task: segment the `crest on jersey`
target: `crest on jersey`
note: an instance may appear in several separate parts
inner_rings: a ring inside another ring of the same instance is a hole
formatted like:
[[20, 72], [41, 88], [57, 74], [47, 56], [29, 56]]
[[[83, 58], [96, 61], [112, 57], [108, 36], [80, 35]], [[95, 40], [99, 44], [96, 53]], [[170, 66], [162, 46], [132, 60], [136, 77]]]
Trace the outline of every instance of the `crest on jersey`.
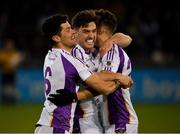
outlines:
[[106, 64], [107, 66], [111, 66], [111, 61], [107, 61]]

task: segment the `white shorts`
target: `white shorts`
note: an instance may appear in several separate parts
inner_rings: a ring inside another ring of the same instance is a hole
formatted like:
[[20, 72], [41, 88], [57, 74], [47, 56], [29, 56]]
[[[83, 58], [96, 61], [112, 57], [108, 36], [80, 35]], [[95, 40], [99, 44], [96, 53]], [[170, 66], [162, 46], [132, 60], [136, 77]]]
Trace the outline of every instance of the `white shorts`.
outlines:
[[[137, 134], [138, 132], [138, 124], [126, 124], [126, 131], [123, 133], [130, 134]], [[111, 133], [115, 133], [115, 125], [109, 125], [111, 126], [105, 129], [105, 133], [110, 134]]]
[[[38, 126], [37, 128], [36, 126], [36, 130], [35, 128], [34, 134], [52, 134], [56, 133], [53, 131], [53, 127], [45, 126]], [[65, 130], [64, 134], [69, 134], [71, 133]], [[58, 131], [57, 133], [59, 133]]]
[[100, 124], [97, 116], [95, 115], [89, 115], [88, 117], [84, 117], [79, 119], [79, 121], [81, 133], [91, 133], [102, 134], [103, 132], [102, 128]]

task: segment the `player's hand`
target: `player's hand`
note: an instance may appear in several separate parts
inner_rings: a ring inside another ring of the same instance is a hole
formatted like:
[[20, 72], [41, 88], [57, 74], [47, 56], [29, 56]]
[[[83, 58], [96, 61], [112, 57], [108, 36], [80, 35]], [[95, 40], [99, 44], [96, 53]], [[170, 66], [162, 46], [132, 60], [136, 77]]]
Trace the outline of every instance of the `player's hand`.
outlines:
[[106, 40], [100, 48], [99, 51], [100, 57], [102, 57], [112, 48], [113, 44], [113, 42], [112, 41], [108, 39], [109, 40]]
[[131, 77], [127, 76], [121, 75], [119, 79], [118, 80], [119, 83], [122, 88], [128, 88], [132, 86], [133, 85], [133, 81]]
[[48, 98], [49, 102], [50, 101], [57, 106], [64, 106], [72, 103], [77, 101], [77, 97], [76, 93], [73, 93], [67, 90], [61, 89], [60, 89], [56, 91], [58, 93], [56, 94], [50, 94]]

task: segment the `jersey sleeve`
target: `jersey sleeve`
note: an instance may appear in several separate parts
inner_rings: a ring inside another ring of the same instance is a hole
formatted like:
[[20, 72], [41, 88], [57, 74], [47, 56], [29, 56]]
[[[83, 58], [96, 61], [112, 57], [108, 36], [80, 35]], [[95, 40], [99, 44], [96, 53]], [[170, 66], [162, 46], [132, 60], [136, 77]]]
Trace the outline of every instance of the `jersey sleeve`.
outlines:
[[80, 77], [84, 82], [92, 73], [82, 60], [75, 58], [75, 62], [76, 60], [75, 64], [76, 70], [77, 70]]
[[84, 61], [84, 56], [82, 50], [77, 47], [75, 47], [72, 52], [72, 55], [75, 57]]

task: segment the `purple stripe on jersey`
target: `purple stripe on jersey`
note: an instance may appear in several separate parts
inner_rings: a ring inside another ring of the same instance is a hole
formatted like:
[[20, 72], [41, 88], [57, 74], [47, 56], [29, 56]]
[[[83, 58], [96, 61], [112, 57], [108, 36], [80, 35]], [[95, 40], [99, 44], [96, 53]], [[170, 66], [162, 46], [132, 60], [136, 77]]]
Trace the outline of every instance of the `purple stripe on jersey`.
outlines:
[[104, 70], [109, 71], [111, 71], [111, 67], [107, 67], [107, 65]]
[[[73, 56], [77, 58], [77, 52], [78, 53], [82, 54], [81, 55], [81, 59], [79, 56], [78, 59], [80, 59], [84, 61], [84, 57], [82, 52], [79, 48], [78, 50], [78, 47], [76, 47], [71, 51], [73, 52], [71, 52]], [[81, 62], [82, 62], [82, 61], [81, 60]]]
[[61, 128], [53, 128], [53, 134], [65, 134], [65, 130]]
[[124, 63], [125, 59], [124, 60], [125, 56], [124, 58], [124, 52], [123, 54], [122, 48], [118, 47], [119, 52], [120, 64], [118, 70], [118, 72], [122, 73], [123, 67], [124, 67]]
[[71, 53], [75, 58], [76, 56], [76, 50], [79, 48], [76, 47], [72, 49], [74, 50], [71, 51]]
[[84, 57], [82, 51], [79, 49], [78, 49], [81, 55], [81, 56], [80, 60], [81, 58], [84, 62]]
[[108, 59], [109, 60], [111, 60], [112, 52], [113, 52], [112, 49], [108, 52], [110, 52]]
[[109, 68], [106, 70], [111, 71], [111, 67], [107, 67]]
[[108, 51], [107, 55], [106, 60], [112, 61], [113, 59], [114, 54], [115, 50], [114, 52], [115, 46], [114, 44], [113, 47]]
[[128, 62], [127, 69], [130, 69], [131, 65], [131, 62], [129, 58]]
[[73, 57], [78, 60], [83, 64], [85, 64], [85, 62], [80, 59], [76, 57]]
[[108, 51], [107, 55], [106, 60], [109, 60], [110, 54], [112, 52]]
[[[54, 110], [54, 117], [52, 122], [52, 126], [58, 128], [62, 128], [62, 130], [66, 130], [68, 131], [70, 127], [71, 111], [71, 104], [66, 106], [60, 107], [58, 107], [58, 108]], [[65, 74], [65, 81], [64, 90], [68, 90], [74, 93], [76, 92], [76, 82], [78, 78], [79, 80], [79, 76], [77, 71], [73, 65], [73, 64], [69, 63], [71, 62], [69, 61], [62, 55], [61, 54], [62, 63], [64, 68]]]
[[79, 101], [76, 107], [74, 120], [73, 131], [73, 133], [80, 133], [80, 127], [79, 122], [79, 118], [83, 118], [84, 112], [81, 108], [79, 104]]
[[112, 50], [113, 54], [112, 52], [112, 57], [111, 59], [113, 62], [115, 50], [115, 45], [113, 44]]
[[[65, 89], [70, 89], [73, 84], [70, 84], [74, 82], [74, 86], [77, 86], [76, 85], [77, 80], [81, 79], [79, 77], [79, 75], [75, 75], [74, 79], [72, 79], [73, 74], [78, 74], [78, 73], [74, 66], [68, 61], [64, 58], [62, 58], [63, 63], [65, 71], [66, 77], [67, 75], [65, 85]], [[75, 112], [75, 114], [73, 115], [75, 115], [73, 120], [74, 120], [73, 128], [73, 132], [77, 132], [76, 133], [80, 131], [79, 122], [79, 118], [82, 118], [83, 114], [80, 108], [80, 107], [77, 106]], [[79, 60], [83, 65], [85, 63], [81, 60], [77, 58], [75, 59]], [[73, 88], [75, 89], [71, 92], [76, 92], [75, 87]], [[69, 75], [71, 78], [68, 78]], [[68, 81], [73, 80], [70, 82]], [[67, 64], [64, 64], [65, 63]]]
[[[126, 106], [124, 98], [122, 94], [122, 91], [120, 86], [116, 91], [109, 95], [108, 96], [108, 102], [109, 116], [109, 120], [110, 124], [115, 124], [115, 128], [116, 132], [120, 131], [124, 131], [126, 130], [126, 126], [125, 124], [129, 122], [129, 113]], [[123, 73], [122, 72], [124, 65], [125, 59], [124, 54], [121, 48], [119, 47], [118, 47], [120, 62], [119, 67], [117, 72]]]
[[[123, 122], [127, 122], [128, 124], [129, 120], [129, 112], [125, 104], [125, 101], [122, 94], [122, 90], [120, 89], [119, 88], [121, 95], [121, 99], [122, 99], [121, 103], [123, 104], [120, 104], [124, 107], [121, 108], [121, 112], [124, 117], [121, 118], [123, 118]], [[120, 64], [118, 70], [118, 72], [122, 73], [124, 65], [125, 59], [125, 58], [122, 48], [118, 47], [119, 52]]]
[[[130, 69], [131, 67], [131, 60], [129, 58], [128, 63], [127, 69]], [[131, 76], [131, 72], [127, 75], [130, 76]]]
[[[84, 58], [82, 52], [79, 50], [81, 49], [79, 49], [76, 47], [75, 47], [72, 52], [72, 56], [78, 60], [83, 64], [86, 64], [84, 62]], [[76, 55], [77, 51], [78, 49], [81, 54], [82, 59], [81, 57], [81, 59], [76, 57], [78, 56]]]
[[63, 56], [61, 56], [62, 61], [65, 73], [65, 86], [64, 88], [65, 90], [69, 90], [75, 93], [76, 91], [76, 83], [78, 78], [79, 80], [79, 75], [76, 69], [72, 63]]
[[[71, 109], [71, 105], [67, 105], [65, 106], [56, 108], [53, 113], [55, 114], [53, 114], [52, 127], [56, 128], [62, 128], [59, 130], [63, 131], [62, 130], [66, 131], [65, 130], [69, 131], [70, 125], [70, 116], [71, 112], [70, 114]], [[59, 129], [55, 130], [57, 131]]]
[[110, 124], [114, 124], [118, 126], [115, 126], [116, 130], [121, 129], [126, 129], [126, 128], [125, 124], [129, 122], [129, 113], [126, 107], [124, 98], [123, 97], [121, 88], [119, 87], [116, 91], [109, 95], [108, 96], [108, 102], [109, 116], [109, 120]]

